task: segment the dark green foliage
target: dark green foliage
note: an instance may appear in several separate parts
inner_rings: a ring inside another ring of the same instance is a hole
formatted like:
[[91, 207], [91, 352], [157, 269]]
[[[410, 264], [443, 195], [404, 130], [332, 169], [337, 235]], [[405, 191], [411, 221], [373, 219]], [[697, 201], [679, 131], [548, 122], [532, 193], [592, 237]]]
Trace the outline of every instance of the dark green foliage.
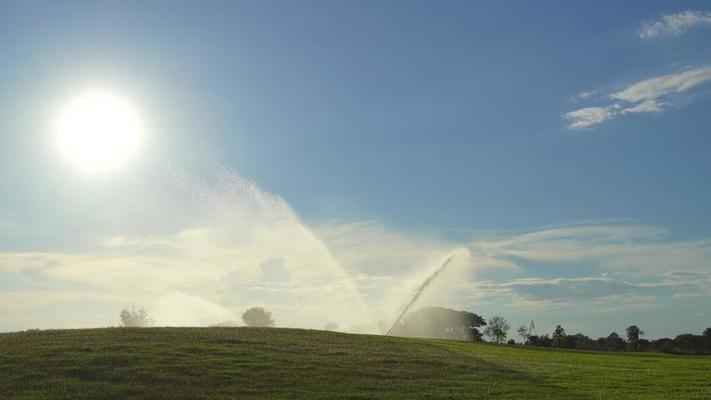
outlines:
[[673, 340], [669, 338], [661, 338], [656, 340], [655, 340], [650, 343], [650, 350], [662, 352], [669, 353], [673, 352]]
[[632, 343], [637, 342], [640, 338], [640, 336], [644, 335], [644, 332], [640, 330], [640, 328], [635, 325], [631, 325], [626, 329], [627, 337], [628, 342]]
[[631, 325], [626, 329], [627, 337], [628, 342], [630, 350], [635, 351], [640, 351], [640, 346], [639, 342], [640, 340], [640, 336], [644, 335], [644, 332], [640, 328], [635, 325]]
[[552, 347], [553, 343], [552, 339], [551, 339], [547, 333], [543, 335], [533, 335], [529, 336], [525, 344], [533, 346], [542, 347]]
[[522, 338], [524, 344], [528, 339], [529, 335], [529, 328], [525, 325], [522, 324], [518, 326], [517, 330], [517, 334]]
[[607, 350], [612, 351], [624, 351], [627, 346], [625, 340], [620, 337], [616, 332], [612, 332], [606, 339], [606, 345]]
[[499, 316], [494, 316], [488, 320], [487, 325], [483, 333], [490, 338], [492, 342], [500, 344], [506, 340], [508, 329], [509, 331], [510, 327], [503, 317]]
[[553, 347], [599, 351], [653, 351], [666, 353], [687, 354], [711, 354], [711, 329], [706, 329], [703, 335], [684, 334], [678, 336], [674, 339], [664, 338], [651, 341], [639, 338], [643, 333], [638, 327], [633, 325], [626, 329], [629, 342], [620, 337], [616, 332], [612, 332], [608, 337], [594, 340], [583, 334], [567, 335], [562, 327], [558, 325], [550, 338], [548, 335], [527, 337], [525, 344], [530, 346], [545, 347]]
[[396, 336], [466, 340], [480, 341], [482, 336], [478, 328], [486, 324], [483, 318], [476, 314], [464, 311], [459, 311], [441, 307], [425, 307], [416, 311], [409, 313], [400, 324], [393, 328], [391, 335]]
[[587, 400], [610, 399], [622, 400], [711, 399], [711, 357], [665, 355], [654, 353], [595, 353], [424, 339], [411, 339], [302, 330], [262, 328], [115, 328], [107, 329], [46, 331], [0, 334], [0, 399], [379, 399], [452, 399]]
[[677, 335], [673, 343], [675, 352], [680, 353], [699, 354], [703, 354], [705, 349], [704, 337], [700, 335], [687, 334]]
[[596, 341], [587, 336], [579, 333], [568, 337], [570, 338], [574, 338], [575, 344], [574, 348], [585, 350], [600, 350], [597, 345]]
[[554, 347], [566, 347], [566, 336], [564, 328], [561, 327], [561, 325], [557, 325], [552, 335], [552, 343]]
[[243, 321], [247, 326], [256, 327], [272, 327], [275, 325], [271, 312], [267, 312], [264, 308], [260, 307], [252, 307], [245, 311], [245, 312], [242, 316]]
[[636, 351], [647, 351], [650, 349], [651, 343], [649, 340], [645, 339], [639, 339], [637, 343], [637, 346]]

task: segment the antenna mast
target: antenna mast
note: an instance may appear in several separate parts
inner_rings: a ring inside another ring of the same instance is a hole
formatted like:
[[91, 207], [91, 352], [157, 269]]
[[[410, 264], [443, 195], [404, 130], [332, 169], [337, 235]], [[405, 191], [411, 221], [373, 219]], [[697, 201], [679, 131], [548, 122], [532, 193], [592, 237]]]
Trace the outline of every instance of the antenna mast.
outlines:
[[534, 321], [532, 320], [531, 320], [528, 331], [528, 337], [529, 335], [530, 337], [532, 332], [536, 334], [537, 336], [537, 334]]

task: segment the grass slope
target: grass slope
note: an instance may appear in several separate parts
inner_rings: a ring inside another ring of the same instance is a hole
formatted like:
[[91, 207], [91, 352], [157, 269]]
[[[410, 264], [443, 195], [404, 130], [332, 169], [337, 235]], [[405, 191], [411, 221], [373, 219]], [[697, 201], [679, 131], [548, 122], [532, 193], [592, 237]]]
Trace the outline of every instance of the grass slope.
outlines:
[[188, 399], [301, 398], [326, 399], [406, 398], [541, 399], [711, 399], [711, 357], [690, 357], [655, 354], [611, 354], [541, 349], [447, 341], [410, 339], [289, 329], [231, 328], [168, 328], [128, 329], [107, 329], [46, 331], [0, 334], [0, 399], [96, 399], [165, 398]]

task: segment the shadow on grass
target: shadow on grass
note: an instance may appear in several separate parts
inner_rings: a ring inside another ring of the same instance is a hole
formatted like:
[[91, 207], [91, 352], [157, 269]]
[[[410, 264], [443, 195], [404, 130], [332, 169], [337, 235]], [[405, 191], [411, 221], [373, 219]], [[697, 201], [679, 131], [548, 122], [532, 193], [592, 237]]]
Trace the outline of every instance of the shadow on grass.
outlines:
[[296, 398], [319, 399], [411, 398], [430, 399], [590, 399], [568, 389], [555, 386], [535, 377], [469, 354], [463, 354], [427, 341], [291, 329], [216, 328], [153, 328], [149, 329], [106, 329], [0, 334], [0, 398], [67, 398], [80, 399], [167, 398], [171, 399], [196, 398]]
[[[452, 356], [452, 360], [461, 357], [470, 369], [474, 366], [473, 375], [477, 376], [477, 380], [482, 379], [485, 383], [476, 386], [490, 397], [483, 397], [496, 399], [501, 398], [528, 399], [557, 399], [598, 400], [596, 397], [558, 385], [536, 376], [486, 359], [478, 356], [474, 353], [465, 353], [449, 347], [427, 341], [420, 341], [420, 345], [431, 346], [449, 352]], [[466, 345], [466, 343], [454, 342], [458, 345]]]

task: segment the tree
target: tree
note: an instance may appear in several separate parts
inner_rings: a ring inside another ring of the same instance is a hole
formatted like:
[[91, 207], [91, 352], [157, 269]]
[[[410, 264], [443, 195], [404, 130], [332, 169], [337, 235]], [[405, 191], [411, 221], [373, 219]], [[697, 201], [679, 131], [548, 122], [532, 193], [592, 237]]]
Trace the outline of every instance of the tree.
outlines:
[[475, 341], [480, 341], [482, 335], [478, 328], [487, 324], [482, 317], [476, 314], [465, 311], [461, 311], [440, 307], [425, 307], [410, 313], [396, 326], [391, 330], [391, 334], [398, 336], [421, 337]]
[[570, 336], [569, 334], [568, 338], [575, 338], [575, 348], [585, 350], [599, 350], [599, 346], [598, 346], [596, 341], [585, 335], [580, 333]]
[[648, 351], [650, 347], [651, 343], [649, 340], [644, 339], [640, 339], [637, 344], [637, 350], [640, 351]]
[[553, 345], [555, 347], [566, 347], [566, 336], [564, 328], [561, 327], [561, 325], [557, 325], [552, 335]]
[[338, 331], [339, 327], [339, 326], [337, 323], [333, 322], [329, 322], [324, 326], [324, 330], [329, 331]]
[[705, 347], [707, 351], [711, 351], [711, 327], [709, 327], [704, 330], [702, 335], [704, 339]]
[[146, 327], [151, 326], [155, 323], [150, 317], [149, 319], [148, 314], [142, 306], [136, 309], [133, 305], [131, 308], [126, 307], [121, 311], [119, 315], [121, 322], [120, 326], [125, 327]]
[[534, 335], [530, 335], [525, 343], [526, 345], [542, 347], [551, 347], [552, 343], [552, 341], [548, 334], [545, 334], [540, 336]]
[[273, 318], [272, 320], [271, 312], [267, 312], [264, 308], [260, 307], [252, 307], [245, 311], [245, 312], [242, 316], [243, 321], [247, 326], [258, 327], [271, 327], [275, 325]]
[[566, 335], [564, 340], [563, 343], [563, 347], [573, 349], [577, 348], [578, 344], [577, 341], [579, 336], [575, 335]]
[[686, 334], [681, 334], [676, 337], [673, 342], [674, 352], [680, 353], [691, 354], [703, 354], [705, 345], [704, 340], [704, 336], [700, 335]]
[[522, 343], [526, 343], [530, 335], [529, 333], [529, 329], [523, 324], [522, 324], [518, 326], [517, 330], [517, 334], [522, 337]]
[[650, 344], [649, 348], [654, 351], [669, 353], [673, 351], [673, 339], [667, 338], [658, 338], [660, 339], [653, 340]]
[[626, 329], [627, 337], [628, 342], [632, 350], [639, 350], [639, 344], [640, 336], [644, 335], [644, 332], [640, 330], [640, 328], [635, 325], [631, 325]]
[[500, 344], [504, 342], [507, 336], [507, 333], [510, 327], [503, 317], [499, 316], [494, 316], [487, 322], [487, 326], [484, 331], [484, 334], [490, 338], [494, 343]]
[[605, 342], [608, 350], [613, 351], [620, 351], [625, 349], [626, 345], [624, 340], [616, 332], [612, 332], [606, 339]]

